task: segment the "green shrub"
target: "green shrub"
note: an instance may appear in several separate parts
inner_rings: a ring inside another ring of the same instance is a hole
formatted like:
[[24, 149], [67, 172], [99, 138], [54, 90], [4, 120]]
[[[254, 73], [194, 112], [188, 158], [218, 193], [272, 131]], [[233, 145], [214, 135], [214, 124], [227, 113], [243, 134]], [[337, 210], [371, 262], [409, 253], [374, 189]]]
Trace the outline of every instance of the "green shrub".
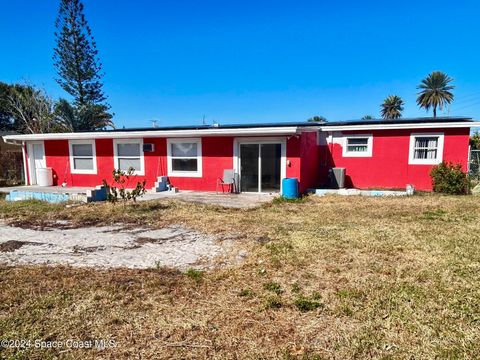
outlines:
[[442, 163], [432, 168], [430, 175], [432, 179], [433, 188], [434, 192], [459, 195], [468, 194], [470, 190], [470, 187], [468, 175], [464, 172], [462, 170], [461, 164], [454, 164], [450, 162], [442, 162]]
[[145, 186], [146, 184], [146, 180], [140, 181], [142, 182], [137, 181], [135, 188], [130, 191], [126, 189], [129, 187], [131, 178], [135, 178], [134, 174], [135, 170], [132, 166], [126, 171], [118, 169], [113, 169], [112, 174], [113, 179], [111, 184], [108, 184], [107, 180], [103, 178], [103, 184], [107, 189], [107, 200], [113, 203], [115, 203], [122, 199], [124, 204], [128, 201], [132, 199], [135, 203], [137, 198], [143, 196], [146, 192]]

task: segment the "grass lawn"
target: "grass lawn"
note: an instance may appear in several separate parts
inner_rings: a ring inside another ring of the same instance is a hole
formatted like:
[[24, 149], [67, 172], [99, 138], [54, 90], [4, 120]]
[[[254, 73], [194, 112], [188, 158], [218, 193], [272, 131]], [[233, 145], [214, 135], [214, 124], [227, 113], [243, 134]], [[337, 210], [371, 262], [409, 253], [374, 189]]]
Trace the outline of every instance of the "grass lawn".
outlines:
[[273, 358], [296, 359], [353, 358], [404, 359], [459, 358], [474, 359], [480, 356], [480, 204], [476, 196], [455, 197], [427, 195], [406, 198], [314, 197], [295, 203], [276, 202], [253, 210], [228, 209], [169, 201], [140, 203], [126, 207], [98, 204], [69, 208], [35, 202], [9, 203], [0, 200], [0, 218], [24, 226], [42, 226], [50, 220], [68, 219], [79, 225], [121, 222], [159, 227], [177, 223], [217, 236], [234, 236], [249, 253], [241, 265], [201, 273], [193, 270], [183, 273], [166, 269], [105, 271], [64, 267], [0, 267], [0, 339], [63, 340], [114, 339], [117, 347], [101, 350], [77, 349], [25, 350], [0, 349], [0, 357], [24, 359], [67, 358], [189, 358], [246, 359]]

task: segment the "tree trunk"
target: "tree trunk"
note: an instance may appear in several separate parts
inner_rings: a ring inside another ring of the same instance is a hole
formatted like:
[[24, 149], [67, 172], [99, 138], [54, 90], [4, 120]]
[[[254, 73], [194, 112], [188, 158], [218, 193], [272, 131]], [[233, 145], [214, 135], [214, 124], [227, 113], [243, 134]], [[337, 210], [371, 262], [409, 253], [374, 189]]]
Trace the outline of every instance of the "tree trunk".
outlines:
[[436, 106], [434, 106], [433, 109], [433, 117], [436, 118]]

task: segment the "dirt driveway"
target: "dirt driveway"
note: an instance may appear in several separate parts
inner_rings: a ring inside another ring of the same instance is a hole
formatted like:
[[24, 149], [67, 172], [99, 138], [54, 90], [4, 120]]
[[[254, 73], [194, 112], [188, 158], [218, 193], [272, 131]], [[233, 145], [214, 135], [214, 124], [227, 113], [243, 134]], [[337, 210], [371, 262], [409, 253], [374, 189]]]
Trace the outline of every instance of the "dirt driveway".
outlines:
[[69, 228], [68, 223], [58, 221], [54, 226], [42, 230], [26, 229], [11, 226], [0, 222], [0, 264], [13, 265], [40, 264], [66, 264], [74, 266], [83, 266], [107, 268], [125, 267], [130, 268], [150, 268], [164, 266], [182, 269], [191, 268], [207, 268], [219, 263], [231, 255], [232, 245], [231, 240], [220, 240], [181, 226], [171, 226], [160, 229], [154, 229], [113, 226]]

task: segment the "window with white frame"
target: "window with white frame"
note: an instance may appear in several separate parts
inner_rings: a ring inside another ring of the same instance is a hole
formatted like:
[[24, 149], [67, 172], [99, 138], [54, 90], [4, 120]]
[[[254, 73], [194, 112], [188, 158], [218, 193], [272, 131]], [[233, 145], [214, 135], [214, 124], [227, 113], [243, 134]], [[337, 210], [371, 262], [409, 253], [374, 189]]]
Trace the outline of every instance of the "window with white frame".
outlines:
[[353, 135], [344, 137], [343, 156], [346, 157], [372, 157], [372, 147], [373, 137], [369, 134], [365, 135]]
[[114, 146], [115, 168], [125, 171], [127, 171], [131, 168], [135, 169], [134, 174], [140, 175], [144, 175], [144, 167], [143, 144], [143, 139], [114, 139]]
[[69, 145], [70, 165], [71, 173], [82, 174], [97, 174], [96, 157], [95, 140], [70, 140]]
[[201, 139], [167, 139], [167, 146], [168, 168], [168, 173], [170, 176], [191, 177], [202, 177]]
[[410, 141], [409, 164], [423, 164], [427, 165], [432, 164], [437, 164], [441, 162], [443, 157], [443, 145], [444, 135], [441, 133], [426, 133], [424, 134], [411, 134]]

